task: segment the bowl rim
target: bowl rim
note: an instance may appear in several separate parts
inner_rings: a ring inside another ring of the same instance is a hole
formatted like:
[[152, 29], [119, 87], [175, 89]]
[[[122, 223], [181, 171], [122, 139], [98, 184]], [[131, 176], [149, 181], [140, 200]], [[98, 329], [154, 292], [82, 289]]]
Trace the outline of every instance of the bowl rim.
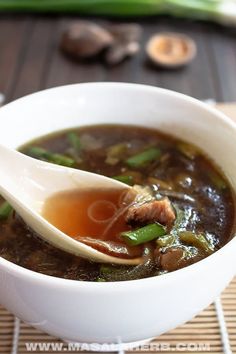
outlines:
[[[36, 284], [42, 283], [52, 287], [59, 287], [63, 286], [67, 287], [71, 286], [77, 289], [86, 291], [93, 290], [104, 292], [118, 290], [127, 290], [127, 287], [141, 287], [145, 283], [146, 286], [158, 282], [171, 282], [173, 277], [179, 277], [183, 275], [188, 275], [188, 273], [193, 272], [196, 268], [200, 267], [204, 268], [214, 258], [220, 257], [226, 250], [230, 248], [233, 243], [236, 243], [236, 237], [234, 236], [225, 245], [211, 255], [193, 264], [175, 271], [157, 276], [133, 280], [110, 282], [97, 282], [76, 280], [61, 278], [40, 273], [25, 268], [7, 260], [0, 256], [0, 271], [2, 266], [5, 268], [8, 273], [15, 273], [16, 276], [25, 278]], [[212, 106], [190, 96], [171, 90], [154, 86], [142, 84], [119, 82], [90, 82], [88, 83], [81, 83], [58, 86], [39, 91], [19, 98], [7, 104], [0, 108], [0, 114], [10, 106], [29, 100], [54, 91], [66, 90], [72, 88], [84, 86], [91, 87], [99, 86], [102, 87], [128, 89], [141, 91], [144, 90], [151, 93], [159, 93], [167, 95], [189, 103], [196, 107], [198, 107], [204, 111], [209, 113], [229, 126], [236, 131], [236, 122], [235, 122], [224, 114]]]

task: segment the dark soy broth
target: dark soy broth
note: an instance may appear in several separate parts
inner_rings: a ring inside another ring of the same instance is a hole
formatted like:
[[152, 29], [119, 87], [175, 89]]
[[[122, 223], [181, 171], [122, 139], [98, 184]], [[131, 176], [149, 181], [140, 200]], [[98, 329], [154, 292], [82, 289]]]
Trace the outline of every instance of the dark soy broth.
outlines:
[[109, 125], [96, 125], [57, 132], [28, 143], [19, 150], [34, 158], [107, 176], [118, 180], [135, 189], [138, 185], [139, 191], [130, 201], [119, 191], [103, 191], [95, 189], [86, 192], [70, 191], [51, 196], [44, 205], [43, 214], [47, 220], [71, 237], [103, 252], [123, 258], [142, 257], [143, 263], [137, 266], [127, 266], [99, 264], [74, 256], [52, 246], [38, 237], [4, 201], [0, 199], [0, 256], [18, 265], [43, 274], [69, 279], [88, 281], [120, 281], [137, 279], [159, 275], [179, 269], [199, 261], [221, 248], [235, 235], [235, 195], [228, 181], [220, 169], [207, 157], [207, 151], [203, 152], [195, 146], [155, 130], [135, 126]]

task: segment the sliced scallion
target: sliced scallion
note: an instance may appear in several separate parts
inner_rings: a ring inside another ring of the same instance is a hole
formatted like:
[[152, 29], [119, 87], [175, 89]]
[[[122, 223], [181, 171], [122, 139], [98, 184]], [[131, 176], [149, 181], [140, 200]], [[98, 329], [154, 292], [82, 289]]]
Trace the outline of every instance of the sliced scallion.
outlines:
[[76, 154], [79, 154], [81, 151], [81, 142], [79, 137], [76, 133], [72, 132], [71, 132], [67, 134], [67, 137], [69, 142], [71, 146], [74, 150]]
[[68, 167], [72, 167], [76, 165], [75, 160], [71, 158], [61, 154], [56, 153], [52, 153], [43, 148], [35, 146], [36, 147], [32, 147], [27, 150], [27, 154], [31, 156], [42, 160], [60, 165], [62, 165]]
[[161, 154], [161, 153], [160, 149], [156, 148], [151, 148], [131, 157], [126, 160], [126, 163], [129, 167], [136, 168], [144, 167], [149, 163], [159, 158]]
[[199, 152], [195, 146], [189, 144], [184, 142], [181, 142], [177, 144], [177, 146], [178, 150], [186, 157], [191, 160], [194, 160], [199, 154]]
[[13, 209], [9, 203], [5, 201], [5, 202], [2, 203], [0, 207], [0, 220], [6, 220], [10, 215]]
[[187, 231], [182, 231], [184, 232], [180, 232], [179, 235], [180, 240], [188, 245], [193, 246], [197, 248], [202, 250], [208, 254], [212, 254], [210, 253], [214, 252], [214, 248], [211, 244], [203, 234], [197, 234], [193, 232]]
[[173, 244], [175, 240], [175, 236], [173, 235], [165, 235], [161, 237], [159, 237], [156, 241], [157, 245], [160, 247], [165, 247], [169, 246]]
[[124, 159], [126, 152], [128, 148], [128, 144], [126, 143], [119, 143], [109, 147], [107, 150], [107, 156], [105, 162], [109, 165], [116, 165], [120, 160]]
[[121, 182], [129, 185], [133, 185], [134, 181], [133, 182], [133, 177], [128, 175], [120, 175], [116, 176], [112, 177], [112, 178]]
[[122, 231], [121, 236], [128, 245], [134, 246], [142, 244], [153, 240], [166, 234], [166, 230], [164, 226], [158, 223], [153, 223], [155, 224], [150, 224], [139, 229], [130, 231], [123, 232]]

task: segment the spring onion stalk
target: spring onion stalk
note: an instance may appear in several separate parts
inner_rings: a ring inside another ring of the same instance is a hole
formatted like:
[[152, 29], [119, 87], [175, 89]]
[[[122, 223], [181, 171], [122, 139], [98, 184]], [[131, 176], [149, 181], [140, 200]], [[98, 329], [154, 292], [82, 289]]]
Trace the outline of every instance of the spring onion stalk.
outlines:
[[162, 237], [160, 237], [156, 240], [157, 246], [162, 247], [166, 247], [170, 246], [174, 243], [175, 239], [174, 235], [165, 235]]
[[125, 232], [121, 232], [121, 236], [128, 245], [134, 246], [142, 244], [156, 239], [166, 234], [166, 230], [164, 226], [158, 223], [153, 223], [155, 224], [150, 224], [139, 229]]
[[0, 207], [0, 220], [6, 220], [10, 215], [13, 209], [9, 203], [7, 202], [3, 202]]
[[79, 154], [81, 151], [81, 144], [79, 136], [75, 133], [71, 132], [69, 133], [68, 133], [67, 137], [71, 146], [74, 150], [76, 154]]
[[128, 144], [126, 143], [119, 143], [114, 145], [113, 145], [108, 148], [108, 155], [109, 157], [113, 157], [122, 158], [126, 152], [128, 147]]
[[68, 167], [73, 167], [75, 164], [75, 160], [62, 154], [52, 153], [40, 147], [35, 146], [28, 149], [26, 153], [31, 156], [42, 160], [60, 165]]
[[192, 232], [188, 231], [184, 231], [179, 233], [179, 237], [181, 241], [187, 244], [187, 245], [194, 246], [197, 248], [202, 250], [208, 254], [211, 254], [213, 251], [214, 253], [214, 248], [211, 244], [203, 234], [198, 234], [198, 235]]
[[22, 11], [41, 12], [62, 12], [95, 15], [128, 16], [169, 15], [180, 17], [208, 20], [212, 20], [226, 24], [236, 25], [236, 5], [235, 0], [0, 0], [0, 12], [18, 12]]
[[60, 154], [52, 154], [50, 158], [49, 156], [49, 162], [50, 162], [67, 167], [71, 167], [75, 166], [75, 160], [73, 159]]
[[120, 176], [115, 176], [112, 178], [128, 185], [133, 185], [134, 181], [133, 180], [133, 176], [125, 175], [118, 175]]
[[170, 234], [175, 236], [176, 237], [178, 236], [179, 232], [184, 230], [190, 216], [188, 210], [181, 210], [176, 204], [172, 206], [175, 208], [176, 218], [174, 224], [170, 232]]
[[112, 273], [114, 271], [114, 267], [113, 266], [105, 265], [102, 264], [100, 267], [100, 272], [102, 275]]
[[199, 154], [198, 149], [193, 146], [189, 144], [184, 142], [179, 142], [177, 146], [178, 149], [183, 155], [191, 160], [194, 160]]
[[109, 147], [107, 151], [107, 156], [105, 162], [109, 165], [115, 165], [120, 162], [119, 161], [123, 159], [127, 150], [128, 146], [127, 143], [120, 143]]
[[131, 157], [126, 160], [126, 164], [130, 167], [134, 168], [138, 168], [146, 166], [149, 163], [159, 158], [161, 154], [161, 153], [160, 149], [156, 148], [151, 148], [139, 154], [135, 155]]

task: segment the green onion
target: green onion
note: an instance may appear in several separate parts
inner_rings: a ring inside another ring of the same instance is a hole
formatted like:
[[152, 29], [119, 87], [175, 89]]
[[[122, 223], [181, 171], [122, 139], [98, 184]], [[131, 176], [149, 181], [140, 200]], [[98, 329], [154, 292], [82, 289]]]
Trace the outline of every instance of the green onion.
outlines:
[[157, 245], [160, 247], [166, 247], [172, 245], [174, 243], [175, 239], [174, 235], [166, 235], [162, 237], [159, 237], [156, 241]]
[[133, 180], [133, 176], [125, 175], [120, 175], [116, 176], [112, 177], [112, 178], [121, 182], [129, 185], [133, 185], [134, 181]]
[[180, 240], [188, 245], [194, 246], [199, 249], [201, 249], [208, 254], [210, 254], [214, 252], [214, 248], [211, 244], [206, 238], [205, 235], [201, 234], [197, 234], [193, 232], [187, 231], [182, 231], [184, 232], [180, 232], [179, 235]]
[[36, 147], [32, 147], [27, 150], [26, 153], [31, 156], [34, 157], [47, 160], [49, 156], [48, 157], [48, 152], [44, 149], [40, 147], [34, 146]]
[[114, 267], [107, 265], [102, 264], [100, 267], [100, 272], [102, 275], [112, 273], [114, 269]]
[[166, 234], [166, 230], [164, 226], [158, 223], [154, 223], [133, 231], [121, 232], [121, 236], [129, 245], [134, 246], [142, 244], [153, 240], [157, 238]]
[[81, 144], [79, 136], [75, 133], [73, 132], [71, 132], [67, 134], [67, 137], [70, 143], [70, 144], [76, 153], [79, 154], [81, 151]]
[[196, 147], [184, 142], [181, 142], [177, 144], [177, 146], [178, 150], [184, 155], [191, 160], [194, 160], [199, 154], [199, 152]]
[[173, 236], [177, 237], [179, 231], [184, 230], [182, 229], [186, 227], [185, 226], [188, 220], [188, 215], [187, 211], [179, 209], [180, 208], [176, 205], [173, 205], [174, 209], [175, 209], [176, 217], [174, 224], [171, 230], [171, 235], [175, 235]]
[[161, 154], [161, 153], [160, 149], [156, 148], [151, 148], [139, 154], [135, 155], [131, 157], [126, 160], [126, 164], [130, 167], [135, 168], [143, 167], [147, 165], [149, 163], [159, 158]]
[[74, 13], [81, 14], [96, 15], [127, 16], [170, 15], [178, 17], [194, 18], [202, 20], [208, 20], [210, 19], [221, 23], [236, 24], [236, 5], [234, 0], [0, 0], [0, 11], [11, 12], [17, 11], [52, 12]]
[[72, 167], [75, 166], [76, 163], [74, 159], [68, 157], [60, 154], [52, 154], [50, 159], [48, 160], [51, 161], [53, 163], [64, 166], [68, 167]]
[[124, 157], [122, 156], [126, 153], [128, 146], [128, 144], [126, 143], [119, 143], [114, 145], [113, 145], [108, 148], [108, 155], [112, 157], [120, 157], [118, 158]]
[[72, 167], [76, 164], [75, 160], [62, 154], [52, 153], [40, 147], [32, 147], [28, 149], [26, 153], [31, 156], [45, 161], [68, 167]]
[[126, 152], [128, 148], [128, 144], [126, 143], [121, 143], [110, 146], [107, 150], [107, 156], [105, 162], [110, 165], [116, 165], [120, 160], [124, 159]]
[[13, 209], [9, 203], [7, 202], [3, 202], [1, 206], [0, 207], [0, 220], [6, 220], [10, 215]]

